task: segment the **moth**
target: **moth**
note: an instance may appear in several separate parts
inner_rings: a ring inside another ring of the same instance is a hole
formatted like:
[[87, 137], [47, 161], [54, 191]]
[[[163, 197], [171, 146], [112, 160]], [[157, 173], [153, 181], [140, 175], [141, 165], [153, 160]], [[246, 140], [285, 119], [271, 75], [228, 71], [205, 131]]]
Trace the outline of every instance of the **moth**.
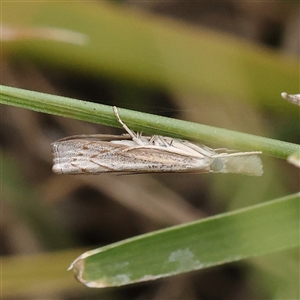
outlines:
[[77, 135], [64, 138], [52, 143], [53, 165], [53, 172], [59, 174], [90, 174], [113, 173], [128, 174], [180, 172], [187, 173], [237, 173], [255, 176], [261, 176], [263, 172], [261, 159], [257, 155], [262, 153], [260, 151], [250, 152], [242, 152], [230, 151], [222, 149], [212, 149], [204, 145], [197, 145], [185, 140], [156, 135], [152, 136], [144, 136], [131, 130], [124, 124], [119, 115], [116, 107], [114, 107], [114, 113], [117, 120], [122, 126], [126, 130], [127, 134], [121, 135], [104, 135], [100, 134], [90, 135]]

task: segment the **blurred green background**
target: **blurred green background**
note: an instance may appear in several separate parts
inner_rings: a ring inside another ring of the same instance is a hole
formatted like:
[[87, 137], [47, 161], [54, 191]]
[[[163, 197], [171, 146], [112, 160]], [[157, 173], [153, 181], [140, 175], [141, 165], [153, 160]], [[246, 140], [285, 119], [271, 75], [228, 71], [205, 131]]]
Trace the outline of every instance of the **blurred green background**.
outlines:
[[[281, 99], [280, 92], [299, 93], [299, 2], [146, 2], [142, 1], [76, 2], [51, 1], [47, 2], [2, 2], [2, 21], [1, 84], [148, 112], [254, 134], [295, 143], [299, 143], [299, 108]], [[70, 264], [82, 251], [114, 242], [143, 233], [273, 199], [299, 191], [299, 170], [279, 159], [263, 157], [265, 173], [262, 178], [216, 174], [181, 174], [83, 177], [58, 176], [51, 173], [50, 143], [62, 136], [85, 133], [118, 133], [122, 131], [98, 125], [43, 114], [7, 106], [1, 106], [1, 240], [3, 299], [253, 299], [292, 299], [297, 293], [299, 278], [297, 249], [149, 283], [115, 289], [95, 290], [82, 287], [66, 270]], [[122, 190], [117, 197], [114, 189]]]

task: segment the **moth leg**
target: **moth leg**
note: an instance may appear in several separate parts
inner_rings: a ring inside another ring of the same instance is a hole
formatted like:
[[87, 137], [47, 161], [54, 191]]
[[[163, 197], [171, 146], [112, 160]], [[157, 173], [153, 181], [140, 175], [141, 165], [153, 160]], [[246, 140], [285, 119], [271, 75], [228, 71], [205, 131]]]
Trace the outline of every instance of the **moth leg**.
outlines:
[[164, 138], [164, 137], [158, 135], [154, 135], [150, 138], [149, 143], [150, 145], [157, 146], [169, 147], [171, 146], [171, 142], [170, 145]]
[[[183, 141], [183, 145], [184, 144], [192, 149], [197, 151], [205, 156], [212, 158], [219, 158], [232, 157], [247, 156], [259, 154], [263, 154], [262, 153], [261, 151], [239, 152], [235, 151], [237, 150], [229, 150], [225, 148], [212, 149], [204, 145], [199, 146], [191, 143], [187, 141]], [[228, 151], [226, 152], [219, 152], [221, 151]]]
[[173, 145], [174, 139], [171, 138], [169, 142], [162, 136], [157, 136], [160, 141], [167, 147], [172, 147]]
[[214, 150], [214, 149], [207, 147], [209, 146], [201, 145], [197, 145], [185, 140], [184, 139], [181, 143], [186, 146], [194, 150], [200, 154], [205, 156], [208, 157], [212, 158], [215, 154], [217, 154]]
[[144, 145], [144, 144], [141, 139], [141, 134], [137, 134], [133, 131], [128, 128], [127, 126], [121, 119], [118, 112], [117, 107], [114, 106], [113, 108], [115, 116], [117, 120], [128, 133], [131, 137], [133, 141], [134, 141], [139, 145]]

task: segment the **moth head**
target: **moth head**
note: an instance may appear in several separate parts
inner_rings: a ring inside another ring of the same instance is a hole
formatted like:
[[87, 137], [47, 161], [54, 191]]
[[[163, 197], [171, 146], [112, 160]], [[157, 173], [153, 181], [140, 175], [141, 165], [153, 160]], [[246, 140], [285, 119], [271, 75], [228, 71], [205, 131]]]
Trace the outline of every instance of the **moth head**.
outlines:
[[219, 172], [223, 169], [224, 165], [224, 164], [221, 158], [215, 158], [212, 162], [210, 166], [212, 171], [215, 172]]

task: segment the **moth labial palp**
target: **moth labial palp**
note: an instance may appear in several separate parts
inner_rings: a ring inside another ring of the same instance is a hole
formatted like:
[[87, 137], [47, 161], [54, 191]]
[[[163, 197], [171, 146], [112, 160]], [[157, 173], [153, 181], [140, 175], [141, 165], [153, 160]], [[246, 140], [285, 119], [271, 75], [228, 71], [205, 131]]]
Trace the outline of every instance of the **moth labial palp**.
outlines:
[[258, 151], [252, 152], [232, 152], [228, 153], [223, 150], [215, 150], [203, 145], [197, 145], [185, 140], [175, 139], [157, 135], [151, 136], [144, 136], [140, 133], [136, 133], [130, 129], [120, 118], [117, 108], [113, 108], [117, 121], [120, 123], [127, 133], [126, 135], [103, 135], [99, 134], [91, 135], [80, 135], [68, 137], [57, 141], [52, 144], [53, 162], [53, 172], [60, 174], [90, 174], [113, 173], [139, 174], [144, 173], [168, 173], [172, 172], [195, 173], [206, 173], [210, 172], [227, 173], [239, 173], [248, 175], [259, 176], [263, 173], [261, 159], [256, 155], [262, 153]]

